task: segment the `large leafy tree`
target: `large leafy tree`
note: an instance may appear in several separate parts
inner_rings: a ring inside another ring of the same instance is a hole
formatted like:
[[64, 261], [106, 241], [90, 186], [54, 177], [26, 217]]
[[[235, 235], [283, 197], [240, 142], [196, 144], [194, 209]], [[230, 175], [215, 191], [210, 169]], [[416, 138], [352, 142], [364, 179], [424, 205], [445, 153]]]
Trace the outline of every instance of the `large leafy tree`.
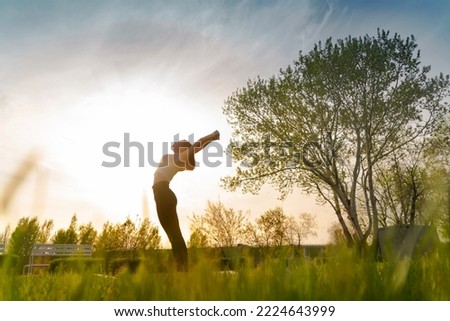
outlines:
[[341, 225], [345, 238], [349, 244], [364, 245], [371, 234], [375, 239], [378, 226], [378, 203], [375, 190], [374, 174], [377, 164], [416, 139], [426, 137], [448, 108], [444, 101], [449, 95], [449, 75], [429, 76], [430, 66], [421, 67], [420, 52], [413, 36], [404, 39], [396, 33], [392, 38], [388, 31], [378, 31], [376, 36], [350, 37], [333, 42], [331, 38], [324, 43], [319, 42], [308, 54], [301, 53], [293, 65], [281, 70], [279, 74], [268, 79], [249, 80], [246, 87], [237, 90], [226, 100], [223, 110], [234, 130], [231, 150], [234, 160], [240, 162], [235, 175], [224, 178], [223, 185], [230, 190], [241, 188], [245, 191], [257, 192], [264, 183], [272, 184], [285, 196], [296, 187], [302, 187], [306, 192], [316, 194], [319, 200], [332, 206]]
[[19, 220], [16, 226], [11, 235], [8, 245], [8, 252], [19, 256], [19, 266], [20, 268], [27, 263], [28, 258], [31, 252], [32, 248], [35, 243], [45, 242], [49, 238], [49, 233], [54, 223], [50, 220], [45, 221], [41, 226], [37, 217], [24, 217]]

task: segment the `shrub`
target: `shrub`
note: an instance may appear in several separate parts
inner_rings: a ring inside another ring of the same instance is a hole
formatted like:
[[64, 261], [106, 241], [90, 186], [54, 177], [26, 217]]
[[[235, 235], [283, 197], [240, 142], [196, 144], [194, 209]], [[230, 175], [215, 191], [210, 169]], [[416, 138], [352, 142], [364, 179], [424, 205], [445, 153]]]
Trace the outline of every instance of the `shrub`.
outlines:
[[103, 271], [102, 264], [103, 266], [103, 259], [93, 258], [60, 258], [54, 259], [50, 262], [49, 270], [51, 273], [58, 272], [71, 272], [80, 273], [89, 271], [93, 273], [102, 273]]
[[0, 269], [5, 270], [9, 273], [12, 272], [18, 272], [18, 268], [19, 256], [12, 254], [4, 254], [0, 255]]

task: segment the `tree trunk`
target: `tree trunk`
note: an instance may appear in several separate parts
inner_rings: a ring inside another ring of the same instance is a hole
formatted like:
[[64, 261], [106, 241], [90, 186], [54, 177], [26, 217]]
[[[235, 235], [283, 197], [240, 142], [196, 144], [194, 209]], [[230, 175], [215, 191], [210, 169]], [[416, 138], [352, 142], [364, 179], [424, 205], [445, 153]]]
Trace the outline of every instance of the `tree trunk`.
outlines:
[[410, 213], [409, 224], [413, 225], [415, 224], [416, 212], [416, 204], [419, 197], [416, 182], [415, 184], [414, 178], [412, 178], [413, 180], [412, 185], [412, 189], [411, 204]]
[[372, 209], [373, 235], [373, 248], [375, 256], [375, 258], [377, 254], [378, 240], [378, 227], [379, 229], [378, 218], [377, 201], [376, 199], [373, 178], [373, 166], [370, 151], [367, 153], [367, 157], [368, 169], [367, 174], [370, 200]]
[[347, 241], [347, 245], [350, 246], [354, 245], [355, 241], [350, 232], [342, 215], [341, 209], [338, 196], [337, 196], [336, 192], [334, 192], [335, 210], [336, 214], [341, 225], [343, 230], [344, 235]]

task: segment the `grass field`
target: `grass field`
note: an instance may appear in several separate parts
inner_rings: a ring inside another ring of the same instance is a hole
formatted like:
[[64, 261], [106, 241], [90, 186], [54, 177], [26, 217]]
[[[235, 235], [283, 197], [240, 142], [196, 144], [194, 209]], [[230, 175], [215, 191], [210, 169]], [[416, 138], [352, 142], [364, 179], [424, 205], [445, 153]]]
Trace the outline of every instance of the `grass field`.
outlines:
[[225, 272], [217, 270], [209, 261], [200, 259], [192, 265], [189, 273], [154, 272], [152, 268], [143, 264], [134, 273], [124, 270], [113, 276], [94, 274], [87, 271], [83, 273], [47, 273], [27, 276], [11, 274], [4, 269], [0, 271], [0, 300], [125, 300], [300, 300], [450, 300], [450, 254], [448, 250], [442, 250], [431, 255], [410, 261], [406, 260], [396, 262], [384, 263], [358, 258], [350, 250], [334, 250], [326, 260], [297, 259], [286, 264], [286, 259], [269, 259], [255, 267], [242, 267], [234, 271]]

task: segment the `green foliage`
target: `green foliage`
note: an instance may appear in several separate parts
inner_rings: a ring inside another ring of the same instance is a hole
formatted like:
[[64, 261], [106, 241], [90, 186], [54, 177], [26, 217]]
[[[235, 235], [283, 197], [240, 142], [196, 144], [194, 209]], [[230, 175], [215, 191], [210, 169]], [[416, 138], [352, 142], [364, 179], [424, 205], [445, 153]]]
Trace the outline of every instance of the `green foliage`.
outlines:
[[426, 183], [427, 190], [431, 191], [427, 194], [427, 200], [424, 205], [425, 210], [433, 215], [436, 220], [442, 236], [448, 241], [450, 241], [450, 133], [450, 114], [438, 124], [438, 125], [432, 136], [429, 140], [425, 152], [428, 179]]
[[41, 231], [39, 222], [37, 216], [32, 218], [21, 218], [18, 222], [16, 227], [12, 233], [8, 245], [8, 253], [14, 254], [19, 257], [19, 267], [25, 265], [31, 252], [33, 244], [37, 243], [41, 235]]
[[80, 226], [79, 225], [78, 232], [78, 238], [79, 244], [95, 244], [95, 243], [97, 236], [97, 232], [93, 226], [91, 222], [88, 223]]
[[10, 237], [11, 230], [11, 226], [9, 225], [7, 225], [4, 230], [0, 235], [0, 244], [6, 244], [8, 241]]
[[51, 260], [49, 267], [49, 272], [54, 273], [56, 272], [61, 273], [69, 273], [67, 272], [76, 273], [102, 273], [103, 269], [102, 265], [103, 263], [103, 259], [95, 258], [85, 258], [70, 257], [66, 258], [60, 258]]
[[153, 249], [157, 249], [161, 247], [161, 238], [159, 234], [158, 228], [152, 224], [148, 218], [144, 218], [137, 230], [136, 243], [136, 248], [139, 249], [146, 250]]
[[264, 246], [280, 246], [284, 244], [287, 237], [286, 235], [288, 230], [288, 217], [284, 213], [282, 208], [278, 207], [267, 211], [256, 220], [256, 225], [258, 229], [261, 233], [261, 238]]
[[57, 231], [53, 237], [52, 242], [54, 244], [78, 244], [77, 222], [77, 218], [76, 214], [74, 214], [71, 219], [70, 226], [66, 229], [61, 229]]
[[273, 247], [278, 247], [284, 245], [300, 245], [303, 239], [311, 235], [316, 235], [317, 224], [314, 216], [308, 213], [301, 213], [298, 217], [288, 216], [284, 214], [283, 208], [279, 207], [268, 210], [256, 219], [255, 223], [251, 223], [243, 216], [242, 212], [236, 211], [230, 208], [228, 209], [220, 202], [214, 203], [208, 201], [208, 205], [203, 216], [194, 215], [191, 224], [191, 235], [188, 244], [189, 248], [204, 248], [209, 246], [220, 247], [231, 247], [240, 243], [244, 243], [252, 246]]
[[316, 235], [317, 224], [314, 216], [308, 213], [302, 213], [297, 217], [286, 215], [281, 207], [275, 207], [277, 208], [267, 210], [260, 217], [256, 219], [254, 224], [248, 224], [246, 228], [246, 243], [254, 246], [273, 247], [279, 247], [283, 245], [300, 246], [304, 238], [306, 238], [311, 235]]
[[148, 218], [146, 218], [137, 225], [128, 217], [124, 223], [118, 223], [114, 225], [112, 223], [108, 222], [103, 225], [103, 229], [96, 240], [95, 246], [96, 250], [102, 253], [113, 250], [141, 250], [156, 249], [161, 247], [161, 239], [157, 227], [153, 226]]
[[193, 227], [195, 228], [191, 228], [191, 232], [189, 240], [187, 244], [188, 248], [204, 248], [209, 246], [208, 237], [202, 230], [200, 227]]
[[335, 245], [342, 246], [346, 244], [346, 239], [344, 234], [343, 233], [341, 225], [336, 222], [330, 225], [327, 231], [329, 235], [330, 242], [328, 242], [332, 245]]
[[197, 231], [197, 235], [193, 235], [195, 237], [199, 236], [201, 238], [206, 236], [208, 240], [201, 240], [202, 242], [206, 242], [211, 245], [217, 247], [230, 247], [236, 245], [244, 240], [245, 226], [247, 221], [242, 211], [237, 211], [231, 208], [226, 208], [223, 203], [219, 201], [215, 203], [209, 201], [203, 215], [199, 216], [194, 214], [191, 224], [191, 231]]
[[21, 256], [27, 256], [31, 253], [31, 249], [34, 243], [38, 240], [40, 233], [40, 228], [39, 223], [37, 217], [31, 218], [22, 218], [18, 221], [17, 226], [12, 233], [8, 246], [8, 252]]
[[379, 210], [380, 224], [383, 226], [409, 224], [430, 224], [433, 218], [424, 211], [424, 205], [431, 191], [426, 184], [429, 179], [429, 173], [426, 168], [426, 162], [423, 154], [424, 142], [418, 143], [413, 146], [406, 146], [401, 150], [394, 152], [391, 157], [377, 164], [375, 173], [376, 193], [379, 204]]
[[382, 301], [397, 300], [450, 300], [450, 280], [448, 273], [450, 266], [450, 254], [448, 248], [443, 248], [437, 253], [412, 260], [377, 263], [370, 259], [362, 257], [355, 252], [345, 247], [328, 248], [326, 260], [315, 260], [299, 258], [295, 260], [290, 260], [287, 267], [285, 259], [281, 257], [264, 261], [256, 267], [249, 265], [236, 265], [233, 272], [220, 272], [210, 261], [199, 259], [189, 273], [180, 273], [171, 271], [157, 272], [152, 268], [153, 264], [146, 259], [131, 273], [125, 269], [113, 276], [95, 275], [91, 273], [58, 272], [28, 277], [13, 275], [4, 275], [0, 268], [0, 300], [109, 300], [113, 301], [130, 300], [160, 301], [183, 300], [253, 300], [270, 301], [274, 300], [295, 301], [344, 300], [378, 300]]
[[9, 273], [14, 272], [18, 272], [19, 255], [9, 254], [0, 254], [0, 270], [3, 270]]
[[348, 243], [364, 244], [372, 231], [376, 231], [378, 224], [378, 213], [374, 177], [375, 165], [409, 143], [427, 136], [448, 112], [448, 106], [445, 100], [449, 95], [450, 79], [448, 75], [429, 76], [430, 66], [421, 67], [420, 55], [414, 36], [403, 38], [397, 34], [390, 36], [389, 32], [380, 29], [376, 36], [350, 37], [333, 42], [331, 38], [324, 43], [320, 42], [307, 54], [300, 53], [293, 65], [281, 70], [279, 74], [268, 79], [249, 80], [246, 87], [237, 90], [226, 100], [223, 111], [234, 130], [231, 151], [234, 160], [240, 163], [234, 176], [223, 178], [223, 186], [230, 190], [241, 189], [245, 192], [257, 193], [264, 184], [269, 183], [276, 187], [283, 198], [297, 186], [316, 195], [319, 201], [329, 203], [334, 209]]
[[49, 242], [50, 237], [54, 224], [53, 220], [49, 219], [51, 220], [45, 220], [44, 223], [42, 223], [40, 230], [41, 230], [40, 234], [37, 240], [38, 243], [45, 243]]

